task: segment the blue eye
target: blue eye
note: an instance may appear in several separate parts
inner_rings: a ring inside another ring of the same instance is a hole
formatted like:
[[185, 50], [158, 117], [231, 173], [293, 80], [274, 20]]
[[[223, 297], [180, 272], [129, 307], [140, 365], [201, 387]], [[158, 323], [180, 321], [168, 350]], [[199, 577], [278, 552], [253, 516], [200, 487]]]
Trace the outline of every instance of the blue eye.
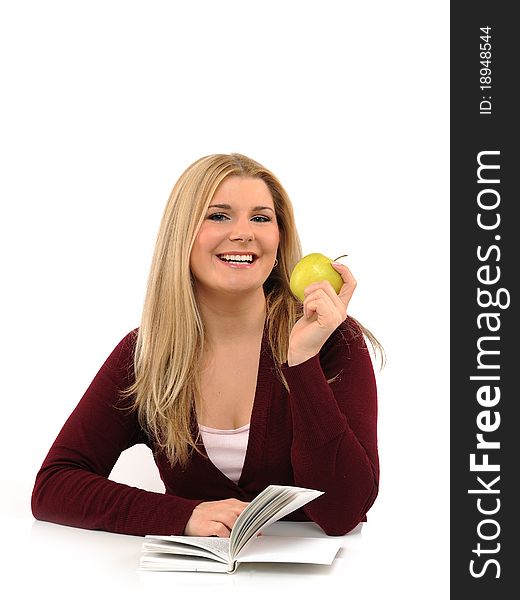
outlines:
[[225, 217], [227, 216], [221, 213], [215, 213], [209, 216], [208, 215], [208, 219], [213, 220], [219, 222], [223, 220], [219, 217]]
[[[228, 219], [227, 215], [226, 215], [222, 213], [216, 213], [209, 215], [207, 218], [216, 222], [221, 222], [225, 219]], [[270, 222], [272, 219], [269, 217], [262, 215], [257, 215], [251, 218], [258, 223]]]

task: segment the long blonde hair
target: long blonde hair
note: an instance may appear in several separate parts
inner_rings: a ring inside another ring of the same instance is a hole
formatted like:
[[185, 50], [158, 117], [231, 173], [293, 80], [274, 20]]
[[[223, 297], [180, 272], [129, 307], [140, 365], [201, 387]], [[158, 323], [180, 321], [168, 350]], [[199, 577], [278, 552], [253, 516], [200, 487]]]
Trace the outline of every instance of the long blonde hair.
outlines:
[[[262, 165], [244, 155], [233, 153], [206, 156], [196, 161], [183, 172], [172, 190], [161, 221], [149, 275], [141, 322], [137, 336], [134, 355], [135, 382], [122, 392], [122, 397], [131, 397], [141, 425], [154, 440], [160, 450], [165, 452], [171, 464], [187, 465], [191, 449], [198, 451], [193, 423], [196, 417], [195, 400], [200, 397], [200, 382], [199, 377], [205, 340], [205, 327], [194, 293], [189, 265], [192, 248], [216, 189], [225, 178], [232, 176], [259, 178], [265, 182], [272, 196], [279, 230], [278, 262], [264, 284], [266, 300], [266, 328], [277, 372], [283, 384], [288, 387], [279, 365], [287, 360], [289, 334], [294, 324], [302, 314], [302, 303], [290, 292], [289, 283], [291, 271], [302, 255], [300, 240], [296, 229], [292, 205], [286, 192], [276, 177]], [[362, 328], [370, 340], [371, 333]]]

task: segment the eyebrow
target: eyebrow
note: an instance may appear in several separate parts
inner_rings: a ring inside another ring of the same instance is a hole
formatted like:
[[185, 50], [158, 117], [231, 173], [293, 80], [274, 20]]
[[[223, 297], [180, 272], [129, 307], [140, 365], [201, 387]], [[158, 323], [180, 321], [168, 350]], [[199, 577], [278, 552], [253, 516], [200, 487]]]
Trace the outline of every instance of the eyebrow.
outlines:
[[[233, 210], [230, 204], [214, 204], [207, 207], [210, 208], [218, 208], [230, 210]], [[251, 208], [252, 211], [265, 210], [269, 210], [273, 212], [275, 211], [270, 207], [266, 206], [256, 206]]]

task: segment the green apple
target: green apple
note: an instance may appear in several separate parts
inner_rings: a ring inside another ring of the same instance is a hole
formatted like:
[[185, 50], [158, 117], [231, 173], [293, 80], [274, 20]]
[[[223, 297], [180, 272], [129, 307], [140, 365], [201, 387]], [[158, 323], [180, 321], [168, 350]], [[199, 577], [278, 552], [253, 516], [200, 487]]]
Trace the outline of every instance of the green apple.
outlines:
[[341, 276], [331, 264], [333, 260], [320, 253], [312, 253], [303, 257], [295, 266], [291, 274], [290, 281], [290, 288], [293, 294], [303, 302], [304, 300], [304, 291], [306, 287], [315, 282], [326, 280], [330, 282], [336, 292], [338, 294], [344, 282]]

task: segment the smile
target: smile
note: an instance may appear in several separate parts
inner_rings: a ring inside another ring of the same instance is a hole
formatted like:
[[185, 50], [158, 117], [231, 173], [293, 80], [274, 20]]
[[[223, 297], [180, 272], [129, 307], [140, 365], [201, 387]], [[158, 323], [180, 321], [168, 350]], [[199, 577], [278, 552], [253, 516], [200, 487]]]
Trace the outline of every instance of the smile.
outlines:
[[231, 267], [238, 268], [247, 268], [252, 266], [257, 260], [257, 256], [253, 254], [219, 254], [218, 257], [220, 261], [227, 265]]

